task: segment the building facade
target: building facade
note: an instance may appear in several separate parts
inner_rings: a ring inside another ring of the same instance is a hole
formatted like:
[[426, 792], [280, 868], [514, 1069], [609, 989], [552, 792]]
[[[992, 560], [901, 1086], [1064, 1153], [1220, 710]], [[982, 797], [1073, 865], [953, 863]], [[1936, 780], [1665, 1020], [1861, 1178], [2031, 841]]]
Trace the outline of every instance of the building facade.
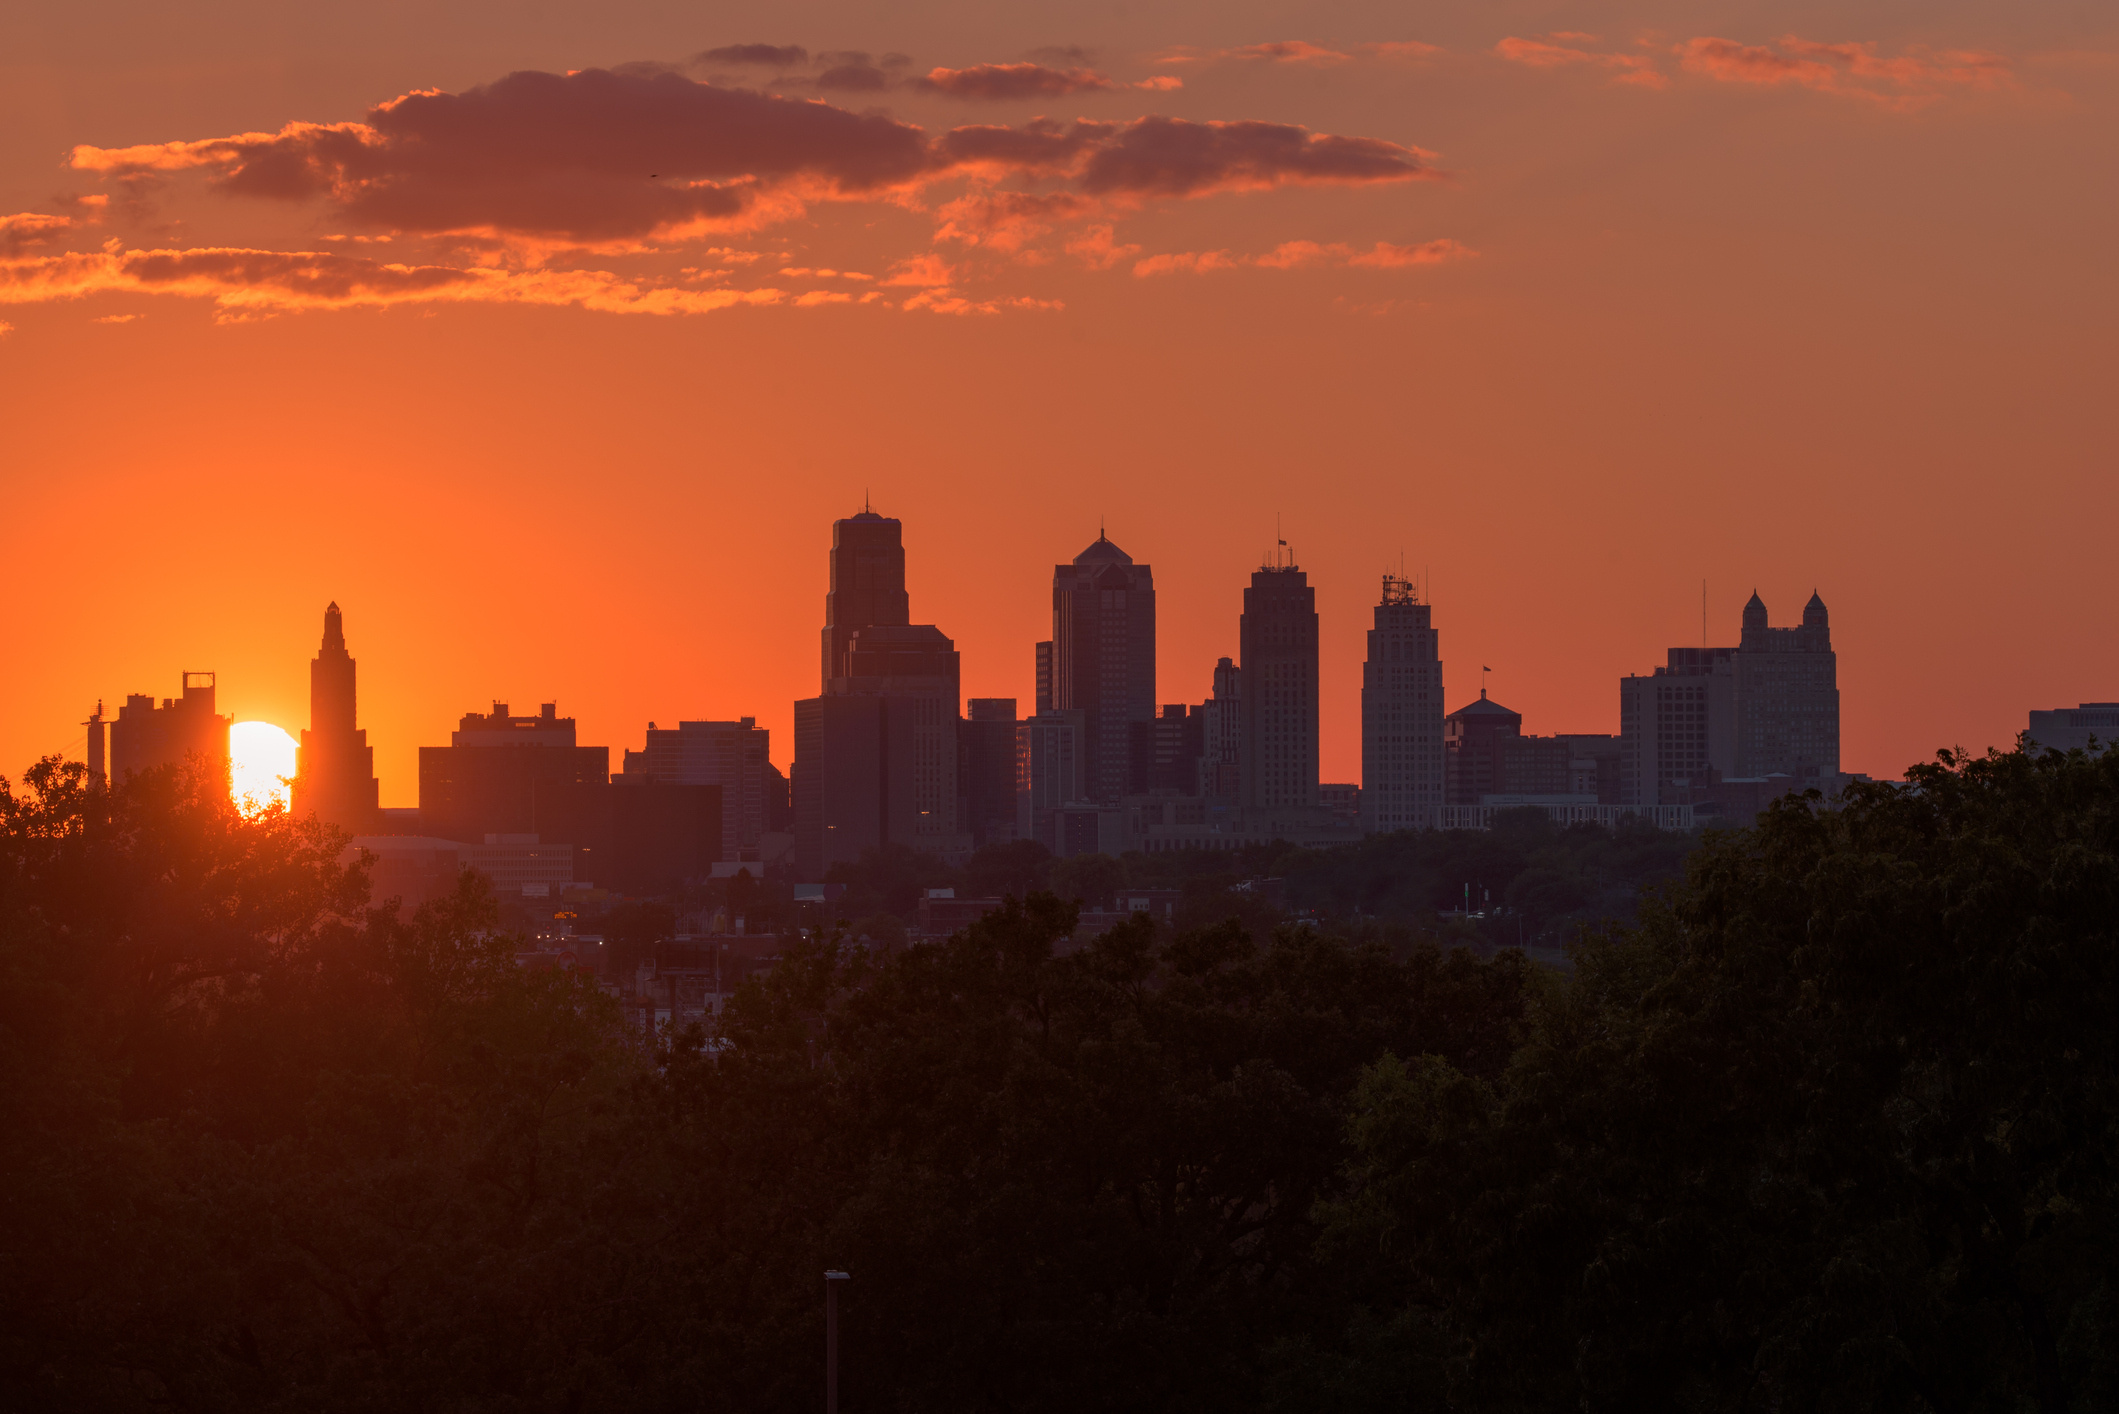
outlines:
[[968, 851], [970, 841], [958, 830], [960, 659], [953, 642], [933, 625], [911, 625], [903, 577], [902, 522], [867, 511], [834, 524], [825, 642], [826, 671], [820, 696], [795, 703], [796, 736], [793, 787], [796, 867], [805, 881], [821, 881], [833, 864], [856, 861], [865, 851], [897, 844], [950, 856]]
[[466, 713], [446, 746], [419, 748], [419, 818], [421, 833], [479, 845], [489, 836], [535, 836], [542, 846], [571, 845], [578, 879], [596, 881], [608, 841], [610, 818], [609, 748], [577, 745], [575, 719], [556, 716], [556, 703], [543, 703], [537, 716], [512, 716], [507, 703], [495, 702], [491, 714]]
[[1063, 852], [1056, 822], [1063, 807], [1086, 803], [1087, 790], [1085, 713], [1055, 709], [1037, 714], [1017, 724], [1017, 837], [1038, 840], [1057, 853]]
[[1314, 590], [1293, 562], [1261, 566], [1244, 593], [1240, 630], [1243, 707], [1241, 711], [1241, 803], [1245, 811], [1316, 807], [1318, 800], [1318, 624]]
[[1827, 607], [1815, 592], [1804, 609], [1802, 625], [1783, 629], [1770, 628], [1767, 607], [1755, 592], [1743, 610], [1741, 642], [1735, 647], [1671, 648], [1665, 665], [1648, 674], [1621, 678], [1620, 803], [1642, 805], [1689, 802], [1703, 789], [1725, 780], [1793, 779], [1796, 789], [1835, 789], [1839, 776], [1839, 698]]
[[2082, 703], [2078, 707], [2029, 712], [2027, 734], [2030, 748], [2062, 751], [2106, 748], [2119, 739], [2119, 703]]
[[966, 718], [959, 726], [959, 780], [962, 802], [960, 824], [975, 846], [1015, 837], [1017, 819], [1017, 700], [1012, 699], [969, 699]]
[[1420, 602], [1411, 581], [1386, 574], [1367, 643], [1361, 698], [1362, 744], [1361, 821], [1367, 833], [1435, 828], [1438, 808], [1444, 803], [1446, 746], [1444, 738], [1442, 665], [1430, 607]]
[[1055, 566], [1052, 585], [1051, 694], [1054, 708], [1083, 713], [1088, 791], [1092, 800], [1112, 803], [1128, 793], [1134, 781], [1135, 725], [1155, 720], [1156, 616], [1152, 571], [1101, 535], [1069, 564]]
[[159, 708], [151, 695], [129, 694], [109, 728], [109, 771], [114, 783], [157, 767], [197, 762], [225, 786], [229, 771], [228, 734], [233, 719], [216, 712], [216, 674], [186, 670], [182, 675], [182, 697], [162, 700]]
[[321, 648], [311, 664], [311, 724], [300, 736], [298, 770], [291, 787], [290, 809], [298, 815], [310, 815], [359, 836], [379, 829], [379, 783], [374, 774], [373, 752], [357, 722], [357, 664], [346, 648], [340, 607], [333, 601], [325, 611]]
[[1210, 699], [1197, 710], [1201, 720], [1202, 752], [1199, 768], [1199, 795], [1212, 800], [1233, 803], [1241, 797], [1242, 724], [1241, 715], [1241, 670], [1226, 656], [1216, 661]]
[[624, 752], [622, 771], [627, 778], [638, 776], [669, 784], [718, 786], [721, 814], [718, 834], [735, 859], [756, 858], [763, 836], [772, 826], [773, 771], [771, 766], [769, 730], [757, 726], [755, 717], [729, 721], [680, 721], [674, 729], [661, 729], [649, 722], [643, 750]]

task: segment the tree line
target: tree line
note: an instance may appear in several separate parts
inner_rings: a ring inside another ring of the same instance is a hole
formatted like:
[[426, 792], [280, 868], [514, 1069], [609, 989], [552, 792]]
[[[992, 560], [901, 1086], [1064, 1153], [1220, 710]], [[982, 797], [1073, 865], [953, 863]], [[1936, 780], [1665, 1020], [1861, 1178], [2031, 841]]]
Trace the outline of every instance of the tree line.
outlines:
[[[1224, 917], [1163, 928], [1141, 917], [1073, 951], [1074, 903], [1034, 888], [948, 941], [871, 949], [835, 929], [790, 943], [717, 1022], [644, 1042], [590, 977], [523, 967], [478, 877], [411, 914], [376, 899], [329, 830], [276, 813], [245, 820], [201, 782], [163, 771], [106, 791], [54, 760], [0, 791], [0, 1396], [17, 1409], [814, 1410], [822, 1397], [821, 1271], [841, 1267], [841, 1401], [846, 1410], [2094, 1410], [2119, 1404], [2115, 957], [2119, 919], [2119, 755], [1946, 755], [1897, 786], [1856, 786], [1836, 809], [1791, 799], [1747, 830], [1706, 836], [1627, 921], [1581, 932], [1570, 973], [1373, 928]], [[1377, 898], [1434, 884], [1400, 877], [1387, 840], [1299, 885]], [[1525, 851], [1658, 848], [1615, 838], [1530, 842]]]

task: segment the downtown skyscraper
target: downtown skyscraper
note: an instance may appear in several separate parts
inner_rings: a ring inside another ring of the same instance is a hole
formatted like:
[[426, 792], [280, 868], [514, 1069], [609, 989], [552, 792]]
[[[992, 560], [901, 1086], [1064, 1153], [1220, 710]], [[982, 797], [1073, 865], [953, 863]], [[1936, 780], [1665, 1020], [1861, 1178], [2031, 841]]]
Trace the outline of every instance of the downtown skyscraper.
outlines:
[[1053, 629], [1049, 659], [1051, 708], [1084, 714], [1083, 768], [1089, 799], [1115, 803], [1134, 786], [1136, 754], [1153, 743], [1135, 724], [1152, 724], [1156, 718], [1156, 615], [1152, 568], [1134, 560], [1100, 532], [1098, 539], [1067, 564], [1055, 566], [1052, 591]]
[[833, 863], [857, 861], [865, 851], [899, 844], [938, 854], [960, 851], [966, 842], [958, 837], [958, 742], [961, 667], [954, 643], [935, 626], [910, 624], [901, 521], [867, 510], [834, 523], [823, 644], [822, 694], [795, 703], [794, 816], [797, 866], [805, 879], [820, 881]]
[[1445, 756], [1442, 669], [1430, 606], [1420, 602], [1412, 582], [1387, 573], [1368, 637], [1361, 698], [1363, 767], [1361, 805], [1363, 827], [1367, 834], [1439, 827], [1444, 794]]
[[1245, 809], [1308, 808], [1319, 802], [1318, 627], [1314, 589], [1292, 560], [1282, 565], [1276, 561], [1255, 571], [1245, 592], [1240, 623], [1241, 721], [1241, 804]]
[[357, 835], [376, 830], [379, 818], [379, 783], [374, 773], [373, 752], [357, 722], [357, 663], [347, 650], [340, 607], [333, 601], [325, 611], [321, 646], [311, 665], [311, 724], [300, 736], [297, 774], [292, 783], [290, 802], [293, 813], [310, 815]]

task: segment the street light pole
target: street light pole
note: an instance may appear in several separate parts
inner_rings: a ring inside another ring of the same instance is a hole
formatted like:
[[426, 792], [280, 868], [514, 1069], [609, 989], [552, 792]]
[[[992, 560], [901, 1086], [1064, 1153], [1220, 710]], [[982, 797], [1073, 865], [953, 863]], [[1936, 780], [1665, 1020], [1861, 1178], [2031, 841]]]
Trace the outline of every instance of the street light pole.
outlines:
[[836, 1283], [850, 1280], [849, 1273], [837, 1270], [828, 1270], [824, 1273], [825, 1289], [826, 1360], [826, 1414], [838, 1414], [837, 1323]]

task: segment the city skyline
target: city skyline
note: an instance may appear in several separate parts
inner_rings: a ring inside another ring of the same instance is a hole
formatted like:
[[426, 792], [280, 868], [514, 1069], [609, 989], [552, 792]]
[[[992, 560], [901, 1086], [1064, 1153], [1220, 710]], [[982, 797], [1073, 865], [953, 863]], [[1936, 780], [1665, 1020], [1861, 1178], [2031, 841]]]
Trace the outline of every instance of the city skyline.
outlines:
[[[891, 543], [885, 548], [880, 541], [874, 548], [885, 552], [872, 570], [868, 562], [874, 558], [860, 543], [833, 544], [828, 562], [827, 584], [831, 584], [833, 571], [846, 576], [848, 590], [853, 591], [855, 567], [860, 566], [862, 592], [847, 597], [828, 592], [822, 596], [827, 621], [823, 631], [824, 661], [828, 667], [837, 652], [842, 667], [858, 620], [874, 618], [900, 638], [935, 633], [931, 626], [905, 626], [909, 593], [907, 586], [913, 578], [908, 565], [917, 566], [919, 555], [908, 556], [900, 536], [904, 518], [878, 514], [872, 507], [872, 498], [864, 498], [862, 511], [834, 520], [835, 536], [851, 526], [857, 534], [865, 533], [862, 528], [870, 525], [891, 530]], [[231, 723], [266, 723], [283, 731], [292, 739], [306, 739], [312, 735], [309, 714], [327, 702], [319, 673], [327, 671], [324, 664], [335, 661], [338, 666], [328, 670], [343, 674], [343, 681], [331, 679], [337, 686], [332, 690], [346, 697], [345, 706], [329, 699], [330, 731], [334, 734], [348, 731], [348, 725], [344, 719], [351, 705], [352, 687], [352, 660], [348, 658], [339, 605], [335, 600], [325, 609], [324, 651], [309, 663], [311, 685], [304, 714], [297, 724], [236, 710], [226, 714]], [[1335, 773], [1326, 763], [1332, 759], [1325, 745], [1331, 739], [1331, 726], [1322, 713], [1316, 727], [1319, 750], [1315, 778], [1321, 781], [1341, 780], [1361, 784], [1367, 784], [1362, 738], [1361, 706], [1363, 683], [1369, 676], [1366, 654], [1374, 648], [1373, 628], [1365, 628], [1364, 635], [1363, 661], [1355, 665], [1356, 678], [1352, 690], [1354, 716], [1351, 770]], [[1309, 584], [1308, 566], [1294, 565], [1291, 550], [1264, 551], [1263, 564], [1253, 567], [1248, 577], [1249, 588], [1240, 588], [1233, 627], [1229, 635], [1232, 652], [1215, 656], [1240, 660], [1243, 635], [1241, 604], [1258, 586], [1284, 575], [1302, 583], [1302, 593], [1315, 594], [1314, 587]], [[1577, 700], [1573, 708], [1563, 707], [1557, 713], [1547, 710], [1533, 713], [1545, 729], [1617, 735], [1623, 722], [1623, 708], [1616, 706], [1606, 714], [1612, 721], [1608, 727], [1593, 725], [1584, 727], [1578, 719], [1594, 715], [1593, 699], [1612, 697], [1608, 677], [1601, 692], [1587, 691]], [[583, 736], [613, 741], [612, 750], [640, 761], [646, 759], [630, 745], [635, 738], [643, 742], [643, 749], [653, 747], [656, 718], [648, 718], [635, 714], [635, 719], [626, 726], [583, 725]], [[960, 684], [972, 680], [972, 654], [952, 647], [954, 640], [945, 636], [935, 641], [957, 661], [949, 663], [949, 671], [960, 680], [955, 699], [958, 711], [968, 717], [970, 700], [979, 695]], [[1493, 674], [1490, 666], [1480, 675], [1481, 686], [1463, 691], [1451, 686], [1446, 675], [1442, 680], [1442, 699], [1440, 713], [1457, 711], [1485, 696]], [[380, 804], [384, 809], [413, 807], [419, 803], [417, 768], [411, 773], [412, 789], [400, 791], [394, 799], [390, 781], [382, 766], [372, 767], [379, 784]], [[1753, 590], [1748, 596], [1739, 616], [1746, 639], [1753, 632], [1765, 632], [1765, 609], [1759, 591]], [[784, 777], [790, 773], [794, 755], [794, 726], [792, 718], [767, 760]], [[1400, 595], [1409, 593], [1422, 610], [1432, 612], [1434, 607], [1424, 599], [1425, 589], [1414, 587], [1414, 582], [1385, 571], [1382, 576], [1387, 597], [1393, 584], [1401, 586]], [[786, 709], [790, 704], [769, 701], [742, 703], [748, 710], [742, 712], [746, 729], [751, 722], [765, 723], [773, 718], [775, 709]], [[1334, 683], [1329, 669], [1320, 668], [1314, 694], [1320, 701], [1345, 696], [1345, 684]], [[1212, 662], [1207, 662], [1203, 675], [1206, 681], [1198, 690], [1174, 693], [1180, 700], [1203, 701], [1212, 697], [1215, 672]], [[1801, 614], [1801, 623], [1824, 622], [1824, 611], [1819, 591], [1813, 589]], [[834, 629], [830, 621], [835, 600], [842, 605], [857, 604], [846, 624]], [[1634, 674], [1649, 670], [1643, 666], [1622, 666], [1615, 675], [1620, 683], [1620, 699], [1624, 698], [1626, 684], [1634, 680]], [[1318, 636], [1321, 641], [1328, 636], [1326, 629], [1334, 616], [1320, 599], [1316, 617], [1319, 622]], [[1031, 715], [1035, 689], [1031, 683], [1017, 698], [1022, 703], [1021, 716], [1025, 721]], [[1109, 553], [1123, 557], [1100, 530], [1096, 540], [1083, 555], [1094, 557], [1100, 547], [1109, 547]], [[881, 600], [875, 600], [869, 589], [869, 577], [877, 573], [888, 582]], [[364, 741], [354, 749], [366, 756], [388, 755], [385, 743], [368, 744]], [[536, 700], [549, 702], [558, 699], [562, 694], [533, 686], [528, 696]], [[86, 735], [71, 744], [66, 753], [78, 759], [88, 750]], [[1200, 657], [1193, 655], [1184, 659], [1185, 679], [1195, 675]], [[718, 723], [686, 718], [690, 725], [698, 727], [718, 726], [735, 727], [735, 722]], [[1706, 625], [1710, 638], [1727, 630], [1710, 616]], [[491, 693], [477, 700], [491, 702], [500, 710], [508, 699]], [[927, 645], [923, 638], [918, 644], [899, 645], [898, 651], [918, 651]], [[1733, 775], [1750, 768], [1748, 761], [1731, 767], [1727, 773]], [[1152, 596], [1148, 611], [1150, 639], [1154, 637]], [[414, 755], [424, 746], [432, 748], [433, 742], [413, 744], [407, 755]], [[1093, 783], [1088, 784], [1085, 799], [1097, 799], [1098, 793]], [[769, 738], [772, 730], [761, 725], [757, 735]], [[105, 720], [117, 721], [117, 711], [108, 709]], [[1671, 649], [1672, 661], [1688, 650]], [[1259, 800], [1251, 803], [1255, 805], [1291, 802]], [[361, 738], [369, 734], [364, 724], [357, 733]], [[1794, 630], [1781, 629], [1772, 631], [1785, 636]], [[1429, 633], [1444, 629], [1446, 624], [1438, 623]], [[1993, 743], [2004, 747], [2013, 742], [2013, 733], [2008, 742]], [[1431, 748], [1440, 752], [1439, 736]], [[1017, 657], [1026, 656], [1019, 651], [1025, 645], [1017, 645]], [[1033, 645], [1042, 651], [1046, 645], [1041, 642]], [[813, 695], [815, 688], [809, 688], [803, 695]], [[678, 716], [687, 711], [680, 703]], [[1849, 770], [1861, 770], [1859, 766], [1845, 766]], [[730, 828], [734, 832], [734, 819], [731, 815]], [[153, 694], [145, 694], [146, 700], [153, 700]], [[1659, 674], [1665, 670], [1659, 667], [1653, 670]], [[830, 678], [825, 678], [828, 694]], [[1725, 653], [1732, 650], [1725, 648], [1717, 651]], [[923, 659], [915, 666], [925, 666]], [[432, 732], [438, 728], [421, 728]], [[102, 694], [107, 700], [113, 694]]]
[[[124, 0], [96, 21], [52, 11], [21, 40], [39, 80], [0, 123], [0, 512], [26, 532], [4, 567], [11, 650], [38, 669], [0, 704], [0, 762], [22, 763], [79, 739], [83, 684], [130, 692], [207, 661], [239, 718], [299, 722], [308, 685], [285, 651], [336, 598], [390, 656], [363, 663], [362, 707], [387, 805], [408, 800], [415, 740], [460, 703], [562, 697], [596, 738], [617, 743], [642, 720], [758, 720], [782, 744], [817, 659], [811, 528], [874, 496], [935, 546], [910, 583], [965, 652], [964, 696], [1035, 698], [1018, 644], [1045, 638], [1050, 586], [1019, 568], [1076, 554], [1099, 526], [1157, 571], [1159, 698], [1203, 701], [1241, 582], [1282, 521], [1319, 593], [1323, 777], [1356, 774], [1363, 622], [1378, 572], [1406, 572], [1448, 613], [1452, 663], [1494, 666], [1493, 688], [1532, 721], [1611, 732], [1617, 707], [1590, 684], [1700, 638], [1701, 579], [1717, 626], [1753, 591], [1789, 611], [1822, 586], [1841, 620], [1844, 766], [1888, 777], [1943, 745], [2006, 745], [2028, 704], [2119, 698], [2119, 651], [2103, 628], [2102, 526], [2114, 520], [2107, 260], [2119, 194], [2080, 173], [2109, 171], [2119, 83], [2096, 20], [1968, 6], [1807, 10], [1589, 2], [1560, 21], [1483, 6], [1147, 9], [1096, 17], [1040, 5], [966, 24], [957, 5], [794, 4], [762, 23], [709, 10], [436, 25], [396, 11], [349, 31], [327, 13], [187, 27]], [[735, 158], [708, 153], [728, 106], [833, 124], [736, 217], [700, 207]], [[452, 208], [401, 157], [412, 125], [454, 105], [520, 143], [451, 157], [492, 178]], [[967, 147], [1000, 131], [1035, 146], [1041, 116], [1070, 134], [1050, 173], [963, 164]], [[316, 138], [368, 130], [398, 205], [358, 200]], [[566, 103], [612, 166], [561, 174], [536, 138]], [[646, 159], [635, 119], [676, 94], [690, 167]], [[887, 137], [899, 166], [803, 167], [869, 130]], [[801, 46], [785, 70], [704, 57], [741, 45]], [[1981, 675], [1956, 667], [1967, 639], [1986, 645]]]

